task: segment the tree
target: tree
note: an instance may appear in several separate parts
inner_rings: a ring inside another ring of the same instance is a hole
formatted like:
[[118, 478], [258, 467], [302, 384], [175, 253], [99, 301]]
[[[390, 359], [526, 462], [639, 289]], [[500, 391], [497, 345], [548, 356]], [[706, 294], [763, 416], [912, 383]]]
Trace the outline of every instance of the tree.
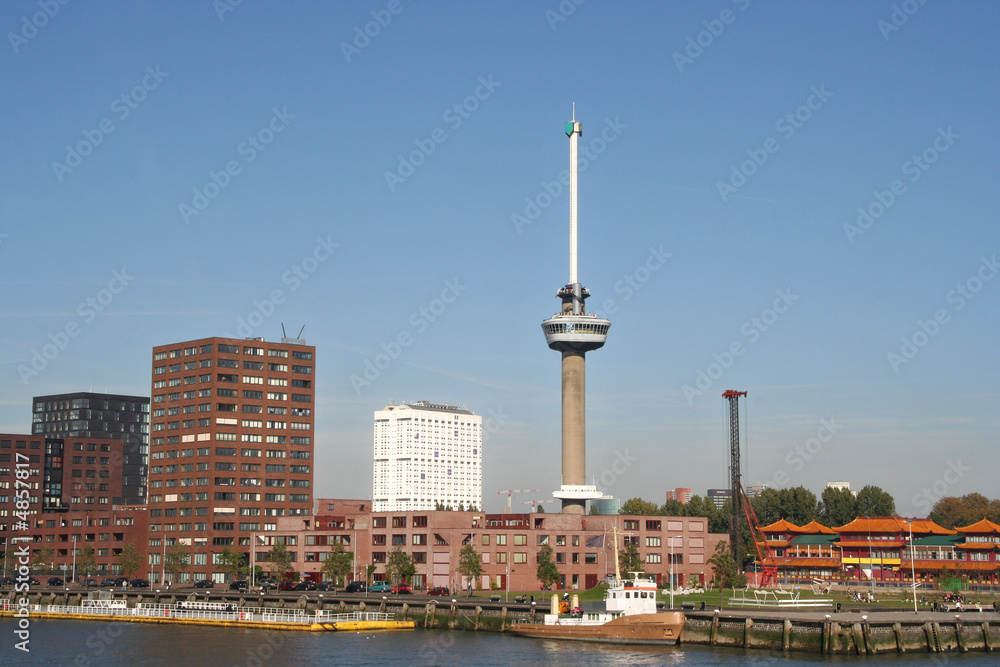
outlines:
[[386, 579], [392, 583], [397, 583], [394, 578], [399, 577], [399, 582], [404, 583], [417, 572], [410, 556], [403, 551], [401, 547], [396, 546], [389, 552], [385, 567], [386, 575]]
[[270, 571], [272, 575], [281, 580], [288, 579], [293, 569], [291, 563], [291, 556], [283, 542], [275, 545], [268, 551], [267, 559], [270, 565]]
[[339, 586], [347, 574], [351, 572], [353, 560], [353, 554], [345, 550], [342, 544], [338, 543], [333, 546], [322, 566], [321, 572], [333, 580]]
[[945, 497], [937, 501], [930, 512], [929, 518], [945, 528], [954, 528], [970, 525], [985, 518], [1000, 524], [1000, 500], [996, 499], [991, 500], [979, 493], [970, 493], [960, 498], [956, 497]]
[[644, 567], [638, 549], [638, 543], [631, 538], [627, 538], [623, 548], [618, 552], [619, 569], [623, 576], [627, 576], [632, 572], [644, 572]]
[[136, 545], [132, 542], [126, 542], [118, 556], [118, 564], [123, 576], [131, 578], [139, 571], [143, 564], [143, 559]]
[[76, 572], [83, 573], [88, 575], [97, 569], [96, 555], [93, 546], [87, 544], [77, 550], [76, 559]]
[[478, 583], [483, 572], [482, 561], [480, 554], [476, 550], [472, 543], [463, 546], [459, 555], [459, 562], [457, 570], [459, 574], [474, 582]]
[[539, 504], [540, 505], [537, 505], [535, 509], [536, 513], [545, 513], [545, 509], [544, 506]]
[[176, 544], [166, 550], [164, 561], [164, 569], [171, 574], [171, 581], [177, 582], [179, 574], [187, 570], [190, 564], [190, 555], [187, 549], [182, 545]]
[[821, 505], [820, 518], [827, 527], [843, 526], [857, 518], [857, 502], [855, 497], [849, 489], [828, 487], [823, 492], [821, 498]]
[[784, 519], [796, 525], [805, 525], [818, 517], [818, 504], [815, 494], [801, 486], [785, 489], [766, 489], [750, 501], [762, 527]]
[[660, 514], [660, 507], [655, 503], [649, 502], [637, 497], [628, 500], [620, 506], [619, 514], [628, 515], [651, 515], [655, 516]]
[[54, 550], [47, 547], [43, 547], [36, 552], [31, 566], [35, 569], [40, 570], [45, 574], [52, 574], [54, 571], [52, 560], [54, 556]]
[[877, 486], [867, 485], [860, 490], [857, 497], [857, 510], [858, 516], [873, 517], [891, 517], [896, 515], [896, 509], [894, 500], [892, 496]]
[[700, 517], [710, 518], [719, 511], [712, 500], [706, 496], [693, 495], [689, 501], [682, 506], [682, 512], [677, 516]]
[[741, 588], [747, 585], [746, 576], [738, 571], [737, 565], [729, 546], [725, 541], [721, 541], [717, 544], [714, 555], [708, 560], [708, 564], [712, 566], [713, 570], [712, 583], [720, 588], [720, 591], [726, 588]]
[[365, 580], [367, 585], [371, 585], [372, 576], [375, 572], [377, 570], [377, 566], [374, 564], [370, 564], [366, 566], [365, 571], [366, 578]]
[[684, 516], [685, 514], [686, 506], [678, 500], [671, 498], [666, 500], [664, 504], [659, 508], [658, 514], [664, 516]]
[[543, 588], [548, 588], [556, 584], [560, 579], [560, 574], [556, 565], [552, 558], [553, 554], [552, 548], [547, 544], [542, 546], [538, 553], [538, 564], [536, 570], [536, 575]]

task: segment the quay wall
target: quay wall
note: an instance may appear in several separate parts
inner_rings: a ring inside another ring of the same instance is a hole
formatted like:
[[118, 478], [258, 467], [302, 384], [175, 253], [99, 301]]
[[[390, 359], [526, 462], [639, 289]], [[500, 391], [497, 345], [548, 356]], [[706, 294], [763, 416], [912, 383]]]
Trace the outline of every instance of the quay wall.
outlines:
[[[772, 651], [848, 655], [874, 655], [890, 653], [983, 652], [1000, 651], [1000, 612], [968, 612], [958, 615], [940, 612], [871, 611], [827, 614], [814, 611], [721, 609], [704, 611], [685, 611], [686, 621], [681, 643]], [[212, 593], [184, 594], [132, 591], [115, 593], [116, 598], [126, 597], [130, 608], [141, 602], [171, 604], [185, 600], [221, 602], [240, 607], [259, 607], [301, 609], [307, 614], [319, 610], [339, 612], [374, 611], [395, 614], [396, 620], [411, 621], [419, 628], [505, 632], [513, 623], [540, 621], [548, 606], [542, 602], [536, 605], [487, 601], [480, 599], [442, 598], [430, 601], [372, 596], [367, 598], [339, 597], [334, 592], [321, 598], [316, 595], [291, 597]], [[79, 605], [85, 594], [41, 591], [28, 596], [31, 605]], [[5, 602], [13, 609], [14, 593], [5, 593], [0, 598], [0, 610]]]

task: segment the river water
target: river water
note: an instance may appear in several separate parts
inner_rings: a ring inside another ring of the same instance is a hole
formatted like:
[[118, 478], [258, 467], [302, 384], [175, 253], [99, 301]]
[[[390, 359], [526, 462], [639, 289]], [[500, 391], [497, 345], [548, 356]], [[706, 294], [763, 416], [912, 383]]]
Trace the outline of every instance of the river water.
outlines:
[[604, 646], [572, 642], [539, 640], [498, 634], [457, 631], [414, 631], [369, 633], [309, 633], [127, 623], [44, 620], [31, 620], [29, 654], [15, 649], [15, 621], [3, 618], [0, 622], [0, 665], [44, 665], [48, 667], [111, 667], [139, 665], [181, 665], [185, 667], [261, 667], [329, 665], [362, 666], [422, 666], [451, 665], [472, 666], [503, 665], [507, 667], [554, 665], [573, 667], [640, 667], [646, 665], [815, 665], [823, 663], [853, 663], [915, 665], [953, 665], [960, 667], [999, 664], [995, 656], [984, 654], [913, 654], [870, 657], [820, 656], [686, 646], [677, 648]]

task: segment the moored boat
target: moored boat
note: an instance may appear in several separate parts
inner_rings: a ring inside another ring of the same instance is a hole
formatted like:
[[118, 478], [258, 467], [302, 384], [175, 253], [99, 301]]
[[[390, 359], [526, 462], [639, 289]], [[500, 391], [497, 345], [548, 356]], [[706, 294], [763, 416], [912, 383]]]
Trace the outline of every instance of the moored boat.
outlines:
[[564, 601], [561, 608], [554, 598], [552, 613], [545, 614], [542, 623], [516, 623], [511, 628], [511, 632], [530, 637], [622, 644], [674, 645], [680, 640], [685, 620], [683, 612], [658, 612], [656, 606], [656, 580], [643, 578], [634, 573], [631, 579], [612, 579], [602, 602], [584, 603], [584, 607], [569, 609]]

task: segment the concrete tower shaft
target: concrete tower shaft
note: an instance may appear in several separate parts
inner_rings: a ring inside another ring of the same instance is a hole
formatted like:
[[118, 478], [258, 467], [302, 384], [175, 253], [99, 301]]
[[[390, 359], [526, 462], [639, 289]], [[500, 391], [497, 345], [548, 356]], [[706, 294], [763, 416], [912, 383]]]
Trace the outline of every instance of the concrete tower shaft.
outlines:
[[575, 111], [573, 120], [565, 124], [565, 131], [570, 140], [570, 171], [569, 192], [570, 218], [570, 270], [569, 283], [558, 290], [557, 297], [562, 301], [560, 311], [542, 323], [546, 341], [550, 348], [562, 353], [562, 487], [552, 495], [561, 500], [563, 513], [585, 514], [587, 500], [603, 497], [594, 485], [586, 485], [585, 448], [586, 433], [585, 356], [587, 351], [598, 349], [604, 345], [610, 325], [609, 321], [586, 312], [585, 301], [591, 294], [578, 280], [577, 170], [577, 141], [582, 132], [582, 124], [575, 121]]

